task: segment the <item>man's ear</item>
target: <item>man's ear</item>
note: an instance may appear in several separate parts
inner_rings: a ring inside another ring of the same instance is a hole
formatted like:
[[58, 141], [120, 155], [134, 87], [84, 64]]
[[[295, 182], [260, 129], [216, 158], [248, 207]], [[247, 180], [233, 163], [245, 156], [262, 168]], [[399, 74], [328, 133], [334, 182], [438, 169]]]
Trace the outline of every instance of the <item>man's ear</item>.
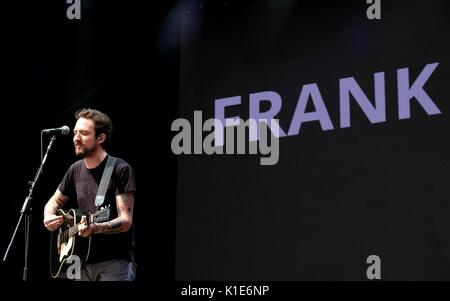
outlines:
[[97, 140], [99, 143], [103, 143], [106, 139], [106, 135], [103, 133], [101, 133], [97, 138]]

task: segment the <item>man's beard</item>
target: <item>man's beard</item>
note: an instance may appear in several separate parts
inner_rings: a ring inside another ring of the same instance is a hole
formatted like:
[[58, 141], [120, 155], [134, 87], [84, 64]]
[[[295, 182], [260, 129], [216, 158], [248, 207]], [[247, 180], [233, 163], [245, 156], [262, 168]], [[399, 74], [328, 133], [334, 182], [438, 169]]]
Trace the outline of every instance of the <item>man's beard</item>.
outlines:
[[80, 146], [80, 147], [75, 146], [75, 153], [78, 157], [82, 157], [85, 158], [90, 156], [94, 151], [94, 149], [89, 149], [84, 146]]

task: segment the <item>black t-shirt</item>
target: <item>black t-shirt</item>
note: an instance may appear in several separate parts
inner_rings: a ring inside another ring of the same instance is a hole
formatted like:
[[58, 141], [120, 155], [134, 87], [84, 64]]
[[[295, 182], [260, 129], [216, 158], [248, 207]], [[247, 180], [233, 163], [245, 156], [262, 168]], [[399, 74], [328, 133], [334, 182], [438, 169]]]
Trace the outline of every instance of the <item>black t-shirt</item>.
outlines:
[[[58, 188], [61, 193], [77, 203], [78, 209], [87, 210], [92, 213], [96, 211], [95, 200], [97, 192], [109, 154], [107, 155], [99, 166], [92, 169], [88, 169], [85, 164], [83, 159], [76, 162], [69, 168]], [[129, 261], [134, 261], [134, 246], [133, 225], [127, 232], [114, 234], [96, 234], [92, 235], [90, 252], [88, 262], [95, 262], [113, 259], [123, 259]], [[104, 202], [101, 206], [110, 205], [111, 210], [110, 221], [118, 216], [115, 196], [121, 194], [136, 191], [135, 179], [133, 170], [129, 164], [117, 157], [106, 194]]]

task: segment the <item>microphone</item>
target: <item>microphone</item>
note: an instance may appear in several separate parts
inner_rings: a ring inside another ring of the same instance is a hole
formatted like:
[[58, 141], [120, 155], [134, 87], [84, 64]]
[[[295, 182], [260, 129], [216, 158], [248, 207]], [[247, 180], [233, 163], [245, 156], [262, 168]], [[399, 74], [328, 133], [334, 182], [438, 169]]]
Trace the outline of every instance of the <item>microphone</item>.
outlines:
[[68, 135], [70, 131], [70, 128], [67, 126], [65, 125], [59, 128], [54, 128], [46, 129], [42, 130], [42, 133], [56, 133], [54, 134], [61, 133], [63, 135]]

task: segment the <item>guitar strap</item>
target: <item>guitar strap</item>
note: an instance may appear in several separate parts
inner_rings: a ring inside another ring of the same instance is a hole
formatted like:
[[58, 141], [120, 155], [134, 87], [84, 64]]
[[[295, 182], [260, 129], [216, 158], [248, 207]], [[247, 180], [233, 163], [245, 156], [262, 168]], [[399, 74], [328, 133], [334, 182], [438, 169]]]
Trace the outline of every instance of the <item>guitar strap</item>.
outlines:
[[102, 176], [100, 183], [95, 200], [95, 204], [97, 208], [98, 207], [102, 205], [104, 201], [106, 193], [114, 167], [115, 161], [116, 163], [117, 158], [110, 156], [109, 156], [104, 170]]

